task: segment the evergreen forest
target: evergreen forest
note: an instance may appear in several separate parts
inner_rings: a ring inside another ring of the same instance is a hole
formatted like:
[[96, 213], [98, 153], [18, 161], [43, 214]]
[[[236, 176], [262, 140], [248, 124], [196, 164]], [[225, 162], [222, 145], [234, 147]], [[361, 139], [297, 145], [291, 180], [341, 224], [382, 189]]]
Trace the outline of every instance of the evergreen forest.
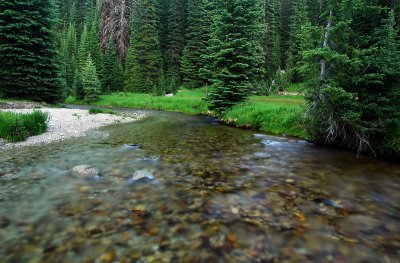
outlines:
[[206, 101], [211, 115], [221, 116], [233, 107], [244, 102], [251, 96], [266, 96], [283, 92], [292, 85], [301, 85], [298, 91], [307, 102], [301, 124], [313, 140], [323, 144], [340, 146], [361, 153], [398, 156], [400, 151], [400, 37], [400, 2], [394, 0], [103, 0], [0, 0], [0, 96], [4, 98], [25, 99], [55, 103], [64, 101], [68, 96], [87, 103], [96, 102], [103, 95], [119, 92], [144, 93], [160, 96], [175, 94], [180, 90], [207, 89]]

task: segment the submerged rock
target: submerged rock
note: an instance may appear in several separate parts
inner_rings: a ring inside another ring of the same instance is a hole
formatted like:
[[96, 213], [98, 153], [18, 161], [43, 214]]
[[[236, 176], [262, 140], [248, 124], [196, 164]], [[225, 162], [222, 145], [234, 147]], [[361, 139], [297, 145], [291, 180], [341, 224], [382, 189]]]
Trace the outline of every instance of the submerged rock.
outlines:
[[97, 168], [90, 165], [80, 165], [73, 168], [72, 171], [73, 174], [84, 178], [87, 179], [95, 177], [98, 177], [100, 174], [100, 170]]
[[148, 183], [154, 182], [155, 180], [155, 178], [152, 172], [145, 170], [137, 170], [133, 175], [128, 181], [128, 184]]
[[142, 145], [138, 144], [125, 144], [124, 147], [128, 149], [138, 149], [142, 148]]
[[258, 153], [254, 153], [253, 157], [256, 159], [267, 159], [272, 157], [273, 156], [269, 154], [264, 152], [256, 152]]

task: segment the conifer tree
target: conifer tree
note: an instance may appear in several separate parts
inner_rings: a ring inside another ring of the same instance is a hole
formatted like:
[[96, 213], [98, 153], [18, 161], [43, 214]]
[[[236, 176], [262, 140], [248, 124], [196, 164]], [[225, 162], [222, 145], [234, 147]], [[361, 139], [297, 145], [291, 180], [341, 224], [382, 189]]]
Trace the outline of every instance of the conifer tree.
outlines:
[[87, 41], [87, 45], [88, 51], [91, 55], [94, 64], [98, 73], [100, 80], [104, 79], [103, 78], [103, 62], [102, 53], [100, 47], [99, 26], [99, 24], [98, 15], [95, 15], [93, 19], [94, 19], [90, 26], [90, 30], [88, 30]]
[[263, 46], [265, 55], [266, 69], [266, 78], [271, 79], [275, 73], [280, 67], [281, 63], [280, 34], [279, 30], [280, 28], [280, 14], [281, 6], [279, 0], [266, 0], [264, 3], [265, 16], [264, 20], [265, 26], [265, 33], [263, 41]]
[[293, 82], [300, 82], [299, 63], [301, 63], [302, 57], [302, 52], [313, 48], [311, 37], [311, 24], [309, 20], [307, 9], [307, 0], [297, 0], [293, 5], [293, 9], [290, 26], [289, 41], [288, 56], [286, 64], [286, 68], [288, 72], [290, 80]]
[[82, 84], [84, 93], [84, 97], [86, 101], [91, 102], [97, 101], [101, 92], [101, 84], [99, 80], [97, 75], [96, 68], [91, 57], [90, 53], [89, 53], [86, 64], [82, 71]]
[[155, 0], [137, 0], [133, 9], [131, 43], [126, 61], [125, 80], [124, 86], [126, 91], [141, 92], [145, 92], [150, 93], [154, 91], [159, 84], [161, 71], [161, 56], [157, 27], [157, 17], [156, 4]]
[[167, 77], [172, 79], [178, 83], [180, 83], [182, 78], [181, 67], [183, 52], [185, 45], [185, 38], [186, 16], [185, 18], [186, 11], [185, 0], [170, 0], [171, 2], [169, 11], [168, 26], [167, 48], [166, 55], [167, 72], [166, 73]]
[[50, 0], [10, 0], [8, 1], [0, 1], [0, 93], [7, 97], [14, 97], [53, 102], [60, 100], [63, 94], [63, 87], [60, 75], [60, 68], [59, 57], [57, 53], [53, 30], [54, 20], [54, 10]]
[[73, 86], [74, 94], [77, 100], [84, 100], [85, 96], [84, 88], [83, 88], [81, 72], [77, 69], [75, 71], [74, 77], [74, 81]]
[[89, 51], [89, 41], [87, 25], [85, 24], [83, 27], [83, 28], [80, 39], [78, 50], [78, 58], [79, 68], [81, 72], [86, 65], [88, 56], [90, 52]]
[[249, 85], [259, 80], [262, 74], [263, 56], [260, 40], [263, 32], [261, 2], [258, 0], [220, 0], [217, 5], [218, 15], [217, 20], [214, 25], [213, 37], [210, 43], [210, 58], [213, 64], [211, 68], [212, 74], [212, 90], [209, 97], [209, 108], [217, 113], [221, 113], [236, 104], [245, 100], [248, 95], [248, 91]]
[[293, 7], [292, 9], [293, 3], [297, 0], [281, 0], [281, 12], [280, 17], [281, 19], [279, 25], [280, 23], [280, 29], [281, 59], [281, 68], [286, 68], [286, 64], [288, 56], [289, 42], [290, 24], [291, 24], [290, 20], [292, 16]]
[[119, 62], [118, 56], [116, 51], [114, 42], [110, 39], [105, 52], [104, 57], [104, 74], [103, 79], [104, 77], [103, 84], [103, 92], [109, 92], [122, 90], [123, 86], [124, 77], [122, 68]]
[[187, 42], [183, 54], [182, 65], [183, 85], [188, 88], [198, 88], [204, 86], [207, 82], [200, 76], [199, 72], [206, 62], [204, 55], [206, 55], [207, 44], [210, 38], [212, 24], [209, 4], [209, 0], [188, 0], [188, 27], [186, 36]]
[[369, 3], [359, 8], [351, 5], [347, 6], [341, 6], [331, 0], [326, 6], [325, 17], [326, 22], [322, 32], [324, 37], [322, 47], [315, 48], [304, 53], [304, 58], [308, 65], [310, 76], [315, 75], [308, 81], [307, 96], [311, 106], [307, 114], [307, 128], [319, 143], [340, 145], [360, 152], [367, 151], [373, 151], [375, 144], [391, 130], [399, 121], [399, 114], [397, 110], [400, 100], [399, 83], [400, 62], [398, 40], [398, 34], [395, 29], [394, 14], [379, 4]]
[[75, 76], [75, 72], [77, 67], [77, 40], [75, 24], [70, 23], [64, 35], [61, 46], [62, 56], [64, 64], [65, 79], [67, 88], [67, 95], [71, 95], [74, 89], [73, 86]]

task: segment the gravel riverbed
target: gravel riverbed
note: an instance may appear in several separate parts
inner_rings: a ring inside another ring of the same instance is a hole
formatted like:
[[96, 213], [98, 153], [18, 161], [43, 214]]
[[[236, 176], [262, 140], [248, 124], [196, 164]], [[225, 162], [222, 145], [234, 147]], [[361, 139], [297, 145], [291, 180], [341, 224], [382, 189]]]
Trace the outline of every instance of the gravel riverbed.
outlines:
[[[0, 137], [0, 150], [6, 148], [28, 146], [51, 143], [51, 142], [65, 140], [65, 139], [78, 137], [86, 135], [92, 130], [115, 123], [122, 123], [131, 122], [143, 119], [145, 115], [141, 113], [131, 113], [123, 115], [98, 114], [94, 115], [89, 114], [88, 110], [56, 108], [41, 108], [40, 111], [47, 112], [49, 115], [47, 132], [37, 136], [29, 137], [25, 142], [12, 143], [8, 143], [3, 140], [3, 146], [2, 141]], [[18, 113], [29, 113], [33, 111], [33, 109], [5, 109], [1, 111], [6, 111]]]

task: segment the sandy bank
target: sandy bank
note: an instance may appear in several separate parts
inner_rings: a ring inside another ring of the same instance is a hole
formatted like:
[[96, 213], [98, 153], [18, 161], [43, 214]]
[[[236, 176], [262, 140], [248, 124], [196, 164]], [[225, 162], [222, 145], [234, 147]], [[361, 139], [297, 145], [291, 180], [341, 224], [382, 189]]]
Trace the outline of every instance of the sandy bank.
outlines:
[[[136, 121], [144, 118], [146, 116], [141, 113], [129, 113], [129, 115], [124, 115], [120, 116], [107, 114], [99, 114], [93, 115], [89, 114], [88, 110], [71, 109], [47, 108], [43, 108], [39, 110], [49, 113], [48, 128], [46, 133], [37, 136], [29, 137], [25, 142], [11, 143], [7, 143], [3, 145], [0, 138], [0, 150], [5, 148], [37, 145], [51, 143], [49, 142], [59, 141], [70, 138], [78, 137], [86, 135], [91, 130], [115, 123], [123, 123]], [[29, 113], [33, 111], [33, 109], [5, 109], [5, 111], [20, 113]]]

